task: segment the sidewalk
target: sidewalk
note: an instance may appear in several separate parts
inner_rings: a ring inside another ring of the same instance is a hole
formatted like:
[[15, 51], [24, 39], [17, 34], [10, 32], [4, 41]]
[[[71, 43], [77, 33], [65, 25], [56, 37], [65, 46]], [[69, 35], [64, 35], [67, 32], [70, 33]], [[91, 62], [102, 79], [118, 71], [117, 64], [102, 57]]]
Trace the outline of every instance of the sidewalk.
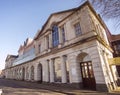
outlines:
[[[107, 92], [103, 92], [88, 90], [74, 89], [71, 87], [64, 87], [59, 84], [45, 83], [39, 83], [33, 82], [35, 83], [23, 81], [11, 80], [4, 79], [6, 80], [1, 80], [0, 85], [1, 83], [1, 87], [4, 93], [5, 92], [6, 92], [5, 95], [24, 95], [24, 94], [23, 93], [27, 93], [29, 94], [25, 94], [26, 95], [41, 95], [40, 93], [42, 93], [43, 91], [43, 94], [42, 95], [120, 95], [120, 90], [118, 89], [115, 91], [109, 93]], [[9, 92], [12, 91], [15, 93], [18, 93], [19, 91], [19, 94], [12, 94], [14, 93], [10, 94], [10, 93], [7, 94], [8, 90]], [[45, 91], [46, 92], [48, 92], [48, 94], [44, 94]], [[37, 94], [32, 94], [32, 93], [36, 93]], [[52, 94], [55, 93], [57, 94]], [[21, 93], [23, 94], [20, 94]]]
[[68, 88], [64, 87], [66, 88], [60, 86], [56, 86], [50, 83], [46, 84], [48, 83], [41, 83], [43, 84], [37, 83], [25, 82], [23, 83], [25, 87], [25, 85], [29, 85], [30, 88], [39, 89], [49, 90], [55, 92], [67, 95], [120, 95], [120, 90], [119, 89], [115, 91], [109, 93], [107, 92], [103, 92], [88, 90], [84, 90], [78, 89]]

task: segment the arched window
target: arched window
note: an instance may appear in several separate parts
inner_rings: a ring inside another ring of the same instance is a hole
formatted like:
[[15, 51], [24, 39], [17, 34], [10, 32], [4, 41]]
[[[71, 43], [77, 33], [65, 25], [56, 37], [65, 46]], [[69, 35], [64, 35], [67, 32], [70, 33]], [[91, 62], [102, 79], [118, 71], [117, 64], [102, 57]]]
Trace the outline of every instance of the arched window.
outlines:
[[52, 37], [53, 47], [56, 47], [59, 43], [59, 37], [58, 28], [55, 24], [52, 28]]

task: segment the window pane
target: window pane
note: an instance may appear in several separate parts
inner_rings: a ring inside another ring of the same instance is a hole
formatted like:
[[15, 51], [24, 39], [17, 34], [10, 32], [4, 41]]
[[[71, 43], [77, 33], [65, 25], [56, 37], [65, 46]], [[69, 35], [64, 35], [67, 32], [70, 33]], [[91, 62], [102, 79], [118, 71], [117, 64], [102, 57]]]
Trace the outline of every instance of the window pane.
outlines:
[[58, 27], [57, 26], [53, 26], [52, 31], [52, 37], [53, 41], [52, 39], [53, 43], [53, 47], [57, 46], [59, 44], [59, 40]]
[[82, 34], [80, 26], [80, 24], [78, 23], [74, 25], [76, 35], [81, 35]]
[[85, 65], [85, 73], [87, 79], [88, 77], [88, 72], [87, 65]]
[[83, 65], [82, 67], [82, 73], [84, 79], [85, 77], [85, 71]]
[[41, 45], [39, 45], [39, 54], [41, 51]]
[[62, 35], [62, 39], [64, 43], [65, 41], [65, 31], [63, 26], [61, 29]]

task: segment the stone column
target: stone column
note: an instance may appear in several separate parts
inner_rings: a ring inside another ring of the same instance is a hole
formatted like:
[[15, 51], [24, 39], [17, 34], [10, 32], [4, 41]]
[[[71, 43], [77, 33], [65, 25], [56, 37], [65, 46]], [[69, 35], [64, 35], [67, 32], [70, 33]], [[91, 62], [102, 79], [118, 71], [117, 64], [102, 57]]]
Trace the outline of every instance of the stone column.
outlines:
[[34, 67], [34, 81], [38, 81], [39, 80], [38, 75], [38, 66], [37, 68], [38, 64], [37, 63]]
[[31, 68], [30, 67], [32, 66], [29, 66], [28, 69], [29, 76], [28, 77], [29, 82], [31, 79]]
[[62, 83], [67, 83], [67, 76], [66, 67], [66, 63], [64, 57], [65, 56], [61, 56], [61, 65], [62, 77]]
[[49, 72], [49, 60], [44, 61], [46, 62], [46, 82], [49, 82], [50, 73]]
[[45, 50], [47, 50], [47, 36], [45, 36]]
[[58, 29], [59, 35], [59, 43], [60, 45], [63, 41], [62, 40], [62, 33], [60, 29], [61, 28]]
[[52, 48], [52, 31], [49, 35], [49, 47]]
[[47, 35], [45, 38], [45, 50], [49, 49], [48, 48], [48, 40], [49, 42], [48, 37]]
[[18, 80], [20, 80], [20, 68], [18, 71]]
[[[65, 23], [64, 27], [65, 35], [65, 40], [68, 41], [68, 37], [66, 36], [68, 36], [67, 31], [67, 25]], [[69, 33], [69, 32], [68, 31], [68, 33]]]
[[52, 58], [50, 61], [50, 82], [54, 82], [54, 60]]
[[25, 80], [27, 80], [27, 68], [25, 66]]

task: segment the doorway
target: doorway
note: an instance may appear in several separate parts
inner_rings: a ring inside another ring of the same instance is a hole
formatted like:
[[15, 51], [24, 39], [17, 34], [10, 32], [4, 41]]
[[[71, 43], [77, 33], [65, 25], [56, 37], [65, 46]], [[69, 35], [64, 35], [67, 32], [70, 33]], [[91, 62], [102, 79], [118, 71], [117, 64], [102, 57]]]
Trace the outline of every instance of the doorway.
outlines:
[[92, 63], [93, 62], [90, 61], [86, 62], [81, 62], [80, 65], [82, 76], [83, 84], [83, 88], [87, 89], [96, 90], [96, 84], [93, 70]]

